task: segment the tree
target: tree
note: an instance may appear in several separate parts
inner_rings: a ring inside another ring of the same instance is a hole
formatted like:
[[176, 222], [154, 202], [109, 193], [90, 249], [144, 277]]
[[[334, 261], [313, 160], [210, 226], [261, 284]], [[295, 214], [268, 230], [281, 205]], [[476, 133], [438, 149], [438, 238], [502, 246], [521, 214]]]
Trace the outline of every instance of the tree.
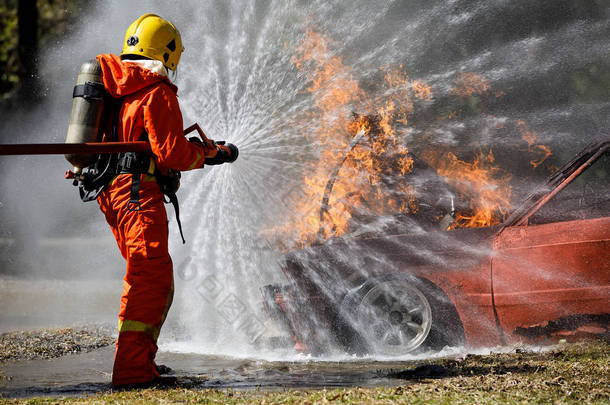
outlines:
[[18, 7], [18, 33], [19, 37], [18, 48], [18, 52], [21, 63], [21, 70], [20, 75], [21, 81], [20, 98], [26, 101], [34, 101], [39, 98], [38, 71], [37, 67], [38, 47], [38, 9], [36, 0], [19, 0]]

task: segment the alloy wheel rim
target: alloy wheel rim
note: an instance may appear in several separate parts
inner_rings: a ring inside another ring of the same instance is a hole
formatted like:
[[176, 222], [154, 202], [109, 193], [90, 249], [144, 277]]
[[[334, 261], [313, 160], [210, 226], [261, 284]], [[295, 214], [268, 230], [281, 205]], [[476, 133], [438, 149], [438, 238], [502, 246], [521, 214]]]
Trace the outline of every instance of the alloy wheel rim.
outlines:
[[428, 300], [422, 292], [407, 281], [386, 281], [376, 285], [367, 292], [360, 302], [357, 309], [357, 320], [369, 344], [377, 353], [389, 355], [398, 355], [410, 352], [421, 346], [428, 336], [432, 325], [432, 312]]

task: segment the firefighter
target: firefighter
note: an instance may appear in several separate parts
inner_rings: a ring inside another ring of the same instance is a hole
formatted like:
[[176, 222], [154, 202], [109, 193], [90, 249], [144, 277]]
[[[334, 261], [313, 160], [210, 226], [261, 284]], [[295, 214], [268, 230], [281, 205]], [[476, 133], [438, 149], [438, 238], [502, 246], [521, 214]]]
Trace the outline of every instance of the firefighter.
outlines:
[[207, 158], [213, 160], [218, 153], [218, 147], [205, 143], [189, 141], [184, 136], [182, 118], [177, 97], [177, 88], [170, 80], [168, 73], [176, 71], [183, 48], [180, 34], [173, 24], [154, 14], [145, 14], [132, 23], [127, 30], [121, 56], [106, 54], [96, 56], [101, 66], [104, 86], [115, 100], [121, 100], [115, 132], [120, 142], [148, 140], [154, 155], [150, 162], [150, 170], [143, 172], [118, 174], [96, 199], [115, 237], [121, 252], [127, 263], [119, 315], [119, 331], [115, 354], [112, 378], [113, 386], [141, 385], [153, 382], [161, 376], [154, 360], [157, 349], [156, 341], [173, 299], [173, 276], [172, 261], [168, 252], [168, 221], [164, 205], [164, 197], [157, 173], [161, 176], [202, 167]]

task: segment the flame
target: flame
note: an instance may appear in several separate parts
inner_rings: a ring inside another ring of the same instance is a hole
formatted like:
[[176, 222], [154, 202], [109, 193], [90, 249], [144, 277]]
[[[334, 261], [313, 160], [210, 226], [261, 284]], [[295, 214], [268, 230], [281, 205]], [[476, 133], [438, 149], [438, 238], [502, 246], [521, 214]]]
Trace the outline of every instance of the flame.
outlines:
[[[299, 245], [309, 244], [317, 240], [320, 228], [325, 236], [335, 233], [340, 234], [344, 233], [350, 218], [349, 210], [345, 208], [349, 191], [345, 184], [334, 184], [324, 217], [320, 219], [320, 206], [332, 169], [341, 163], [344, 153], [349, 147], [350, 137], [360, 130], [360, 127], [350, 133], [346, 129], [350, 123], [351, 105], [358, 103], [364, 95], [357, 81], [352, 78], [350, 70], [343, 64], [341, 57], [333, 55], [329, 48], [329, 41], [319, 33], [308, 30], [296, 51], [296, 55], [293, 59], [294, 65], [310, 83], [305, 91], [314, 95], [315, 110], [305, 119], [312, 124], [306, 134], [310, 143], [316, 146], [317, 160], [306, 170], [307, 174], [303, 180], [304, 187], [303, 196], [292, 208], [298, 215], [298, 223], [288, 223], [275, 231], [282, 235], [290, 232], [290, 240], [297, 240]], [[366, 122], [362, 122], [360, 126], [365, 127]]]
[[455, 81], [455, 87], [451, 90], [450, 94], [459, 97], [467, 97], [479, 94], [482, 94], [490, 90], [489, 81], [477, 74], [473, 73], [460, 73], [457, 77]]
[[523, 139], [528, 145], [528, 151], [537, 154], [538, 158], [530, 161], [530, 165], [534, 168], [536, 168], [552, 155], [552, 151], [548, 146], [541, 144], [537, 143], [537, 137], [535, 133], [529, 129], [524, 121], [519, 120], [517, 123]]
[[[413, 113], [415, 100], [429, 100], [432, 96], [431, 87], [421, 80], [411, 82], [401, 67], [383, 69], [384, 81], [381, 98], [375, 99], [367, 96], [340, 57], [331, 53], [332, 44], [322, 35], [312, 30], [307, 30], [293, 60], [294, 65], [308, 82], [305, 91], [313, 95], [315, 108], [305, 119], [316, 124], [307, 134], [308, 140], [317, 147], [316, 161], [309, 167], [303, 180], [303, 197], [296, 202], [292, 208], [296, 212], [295, 221], [274, 229], [273, 233], [296, 241], [298, 247], [332, 236], [346, 234], [354, 215], [386, 215], [390, 213], [413, 213], [418, 211], [414, 188], [406, 182], [395, 182], [390, 185], [387, 179], [394, 176], [404, 176], [413, 170], [414, 161], [407, 148], [402, 144], [397, 125], [407, 126], [409, 114]], [[368, 114], [355, 114], [359, 110]]]
[[429, 85], [422, 81], [417, 80], [413, 82], [413, 90], [416, 98], [423, 100], [430, 100], [432, 97], [431, 87]]
[[453, 152], [440, 153], [436, 151], [429, 151], [422, 156], [431, 166], [435, 167], [439, 175], [443, 176], [450, 185], [458, 192], [460, 201], [465, 201], [467, 205], [456, 212], [454, 223], [447, 229], [481, 227], [495, 225], [505, 221], [510, 206], [511, 188], [510, 183], [511, 175], [495, 165], [495, 159], [492, 149], [485, 153], [480, 149], [475, 155], [471, 162], [459, 159]]
[[315, 102], [320, 111], [327, 113], [337, 112], [342, 108], [361, 97], [362, 93], [357, 82], [352, 77], [349, 70], [343, 63], [341, 57], [332, 55], [328, 48], [328, 41], [318, 33], [308, 30], [302, 43], [296, 50], [297, 55], [293, 60], [295, 67], [301, 71], [311, 80], [311, 84], [305, 91], [316, 94]]
[[[418, 192], [408, 181], [409, 175], [414, 169], [415, 159], [404, 143], [416, 108], [434, 97], [432, 87], [422, 80], [411, 80], [405, 72], [402, 65], [380, 69], [383, 79], [375, 91], [364, 91], [342, 58], [332, 53], [333, 44], [323, 35], [313, 30], [307, 30], [296, 50], [292, 62], [305, 82], [305, 91], [314, 99], [313, 108], [301, 114], [298, 120], [308, 122], [306, 136], [314, 153], [313, 160], [306, 166], [302, 180], [303, 188], [295, 192], [299, 197], [290, 199], [290, 211], [294, 214], [286, 222], [266, 232], [267, 237], [271, 236], [287, 249], [300, 247], [348, 232], [353, 221], [357, 222], [362, 218], [401, 213], [415, 215], [421, 211], [417, 198]], [[488, 226], [500, 223], [506, 218], [511, 206], [511, 176], [498, 166], [492, 150], [478, 150], [470, 160], [462, 159], [437, 141], [435, 147], [422, 150], [419, 157], [442, 177], [459, 198], [455, 219], [448, 229]], [[502, 92], [493, 93], [488, 80], [478, 74], [465, 72], [457, 75], [453, 87], [448, 94], [458, 99], [500, 97]], [[535, 134], [521, 122], [517, 125], [530, 152], [538, 156], [529, 163], [535, 168], [551, 155], [550, 149], [538, 143]], [[453, 120], [462, 113], [461, 109], [440, 115], [439, 120]], [[506, 125], [502, 123], [495, 126], [497, 131], [503, 131]], [[434, 216], [438, 222], [443, 217]]]

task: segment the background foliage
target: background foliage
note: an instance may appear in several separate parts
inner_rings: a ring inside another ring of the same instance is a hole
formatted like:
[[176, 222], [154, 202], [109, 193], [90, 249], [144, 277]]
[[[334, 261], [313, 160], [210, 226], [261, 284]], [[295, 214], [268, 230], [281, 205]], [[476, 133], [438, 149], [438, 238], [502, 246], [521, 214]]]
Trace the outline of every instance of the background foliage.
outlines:
[[[18, 11], [19, 0], [0, 0], [0, 100], [6, 101], [15, 97], [25, 74], [23, 61], [19, 57]], [[63, 36], [71, 32], [78, 17], [82, 12], [87, 3], [87, 0], [37, 0], [36, 5], [38, 12], [38, 49], [41, 51], [61, 40]], [[34, 80], [40, 80], [36, 76]]]

